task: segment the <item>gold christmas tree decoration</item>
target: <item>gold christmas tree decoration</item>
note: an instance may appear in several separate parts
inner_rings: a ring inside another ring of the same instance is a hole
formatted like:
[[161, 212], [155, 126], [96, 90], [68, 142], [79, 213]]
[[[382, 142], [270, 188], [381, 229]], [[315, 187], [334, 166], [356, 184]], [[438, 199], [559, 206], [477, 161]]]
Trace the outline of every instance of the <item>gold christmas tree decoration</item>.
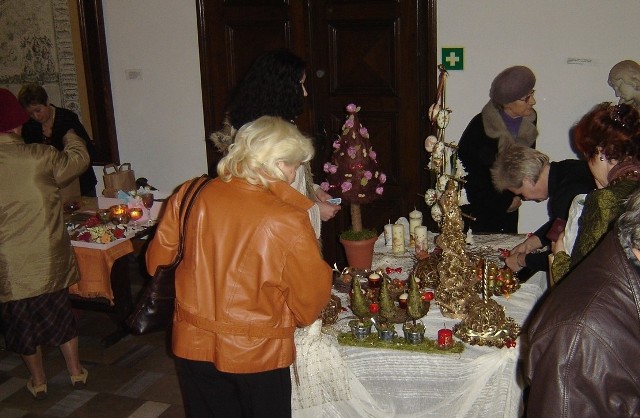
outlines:
[[505, 347], [511, 348], [515, 346], [515, 340], [521, 331], [520, 326], [511, 318], [506, 316], [504, 308], [492, 299], [493, 290], [489, 283], [496, 275], [496, 267], [485, 261], [481, 282], [482, 298], [476, 298], [468, 301], [466, 318], [454, 327], [454, 334], [463, 341], [475, 345], [488, 345], [500, 348]]
[[466, 246], [460, 209], [458, 203], [457, 183], [450, 178], [439, 202], [442, 209], [441, 233], [436, 240], [436, 244], [443, 250], [442, 255], [437, 267], [439, 279], [439, 284], [436, 290], [436, 299], [444, 316], [456, 319], [465, 319], [468, 301], [479, 298], [474, 289], [474, 284], [476, 283], [475, 268], [465, 251]]

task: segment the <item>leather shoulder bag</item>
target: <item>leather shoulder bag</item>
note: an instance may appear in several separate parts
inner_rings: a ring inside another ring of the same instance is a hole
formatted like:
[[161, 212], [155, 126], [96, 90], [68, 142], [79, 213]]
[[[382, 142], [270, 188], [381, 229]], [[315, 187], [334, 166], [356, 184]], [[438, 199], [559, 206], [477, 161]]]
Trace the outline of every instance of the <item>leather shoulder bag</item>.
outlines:
[[175, 272], [183, 257], [185, 235], [188, 217], [192, 207], [199, 193], [211, 179], [206, 174], [190, 182], [180, 205], [180, 223], [178, 252], [173, 262], [167, 265], [158, 266], [152, 279], [146, 286], [142, 295], [131, 315], [127, 318], [126, 323], [132, 334], [141, 335], [166, 329], [172, 320], [175, 302]]

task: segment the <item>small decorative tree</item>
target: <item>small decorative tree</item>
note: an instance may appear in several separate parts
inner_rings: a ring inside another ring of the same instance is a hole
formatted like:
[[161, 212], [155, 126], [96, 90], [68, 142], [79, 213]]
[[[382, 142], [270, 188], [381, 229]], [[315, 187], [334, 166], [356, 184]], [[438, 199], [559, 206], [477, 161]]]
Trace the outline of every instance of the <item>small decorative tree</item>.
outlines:
[[429, 303], [425, 303], [422, 299], [417, 280], [413, 275], [408, 280], [409, 290], [408, 288], [407, 311], [407, 316], [413, 321], [412, 327], [414, 332], [424, 332], [424, 324], [416, 322], [425, 315], [426, 315], [429, 309]]
[[351, 304], [351, 309], [354, 314], [358, 318], [361, 323], [370, 323], [371, 314], [369, 308], [369, 302], [365, 294], [362, 290], [360, 280], [357, 276], [352, 278], [352, 285], [350, 302]]
[[388, 324], [393, 322], [394, 318], [396, 318], [398, 309], [395, 304], [390, 289], [391, 284], [388, 276], [383, 275], [383, 280], [379, 296], [380, 305], [379, 318], [382, 323]]
[[321, 184], [322, 189], [335, 196], [339, 196], [346, 202], [350, 204], [351, 216], [351, 230], [341, 235], [343, 239], [357, 240], [370, 238], [378, 234], [374, 231], [364, 230], [362, 223], [361, 205], [369, 203], [378, 199], [382, 196], [384, 189], [383, 185], [386, 181], [386, 175], [381, 171], [376, 158], [376, 154], [370, 143], [368, 130], [359, 121], [358, 114], [360, 107], [350, 103], [346, 108], [348, 115], [342, 127], [342, 134], [333, 143], [334, 150], [330, 162], [325, 163], [324, 170], [327, 175], [327, 180]]

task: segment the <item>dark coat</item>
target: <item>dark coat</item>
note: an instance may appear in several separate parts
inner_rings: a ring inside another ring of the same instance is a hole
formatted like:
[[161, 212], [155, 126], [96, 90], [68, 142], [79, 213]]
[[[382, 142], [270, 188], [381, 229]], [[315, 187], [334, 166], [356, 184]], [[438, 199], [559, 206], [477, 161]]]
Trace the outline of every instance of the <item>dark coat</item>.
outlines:
[[500, 150], [514, 143], [533, 147], [538, 134], [535, 124], [536, 119], [535, 114], [523, 119], [517, 138], [514, 139], [508, 131], [499, 112], [490, 101], [480, 113], [472, 119], [462, 135], [459, 143], [458, 155], [467, 173], [465, 187], [469, 204], [462, 207], [463, 212], [477, 219], [468, 223], [473, 232], [516, 233], [518, 225], [518, 211], [506, 213], [515, 196], [511, 191], [497, 192], [493, 185], [490, 170]]
[[[64, 150], [63, 138], [69, 129], [73, 129], [77, 135], [83, 139], [90, 157], [92, 163], [95, 161], [96, 153], [94, 144], [86, 130], [75, 113], [69, 110], [55, 106], [55, 114], [51, 138], [45, 141], [41, 124], [31, 118], [23, 125], [22, 134], [25, 143], [46, 143], [53, 146], [59, 150]], [[95, 187], [97, 180], [92, 166], [90, 165], [79, 177], [81, 194], [85, 196], [93, 196], [96, 194]]]
[[[566, 221], [572, 202], [576, 195], [588, 193], [596, 188], [596, 184], [586, 161], [580, 160], [564, 160], [557, 162], [551, 162], [549, 171], [548, 182], [548, 199], [549, 221], [544, 224], [534, 232], [544, 246], [550, 245], [550, 241], [545, 237], [554, 220], [558, 218], [562, 219]], [[549, 271], [548, 256], [550, 251], [529, 253], [526, 257], [526, 266], [534, 271]]]
[[640, 340], [640, 273], [633, 255], [624, 251], [615, 228], [604, 239], [596, 249], [551, 292], [531, 322], [528, 333], [529, 347], [526, 360], [526, 376], [531, 383], [528, 401], [527, 417], [640, 417], [640, 363], [638, 359]]

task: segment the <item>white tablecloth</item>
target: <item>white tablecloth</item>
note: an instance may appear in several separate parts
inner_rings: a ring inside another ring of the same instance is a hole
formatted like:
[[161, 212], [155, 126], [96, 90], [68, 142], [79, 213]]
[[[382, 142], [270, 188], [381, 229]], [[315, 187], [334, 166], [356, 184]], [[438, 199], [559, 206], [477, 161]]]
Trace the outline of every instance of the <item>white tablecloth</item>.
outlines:
[[[333, 362], [324, 361], [326, 370], [341, 364], [345, 367], [341, 376], [332, 376], [331, 380], [339, 382], [343, 379], [349, 384], [342, 401], [328, 395], [332, 401], [298, 410], [295, 403], [293, 417], [500, 417], [519, 417], [522, 407], [522, 385], [518, 376], [518, 362], [521, 346], [519, 338], [514, 349], [473, 346], [466, 344], [462, 354], [429, 354], [390, 350], [339, 346], [333, 337], [323, 335], [324, 352], [331, 350], [341, 357]], [[538, 273], [521, 286], [509, 299], [497, 297], [497, 301], [506, 308], [506, 314], [522, 324], [535, 304], [546, 288], [546, 274]], [[426, 326], [426, 337], [436, 339], [438, 328], [452, 328], [458, 321], [443, 317], [436, 305], [432, 304], [431, 309], [423, 321]], [[513, 237], [495, 236], [497, 237], [480, 237], [478, 245], [509, 248], [523, 240], [525, 236]], [[348, 320], [354, 318], [347, 311], [340, 318], [335, 328], [348, 332]], [[316, 373], [312, 377], [317, 385], [332, 385], [331, 382], [322, 381], [324, 373]]]

